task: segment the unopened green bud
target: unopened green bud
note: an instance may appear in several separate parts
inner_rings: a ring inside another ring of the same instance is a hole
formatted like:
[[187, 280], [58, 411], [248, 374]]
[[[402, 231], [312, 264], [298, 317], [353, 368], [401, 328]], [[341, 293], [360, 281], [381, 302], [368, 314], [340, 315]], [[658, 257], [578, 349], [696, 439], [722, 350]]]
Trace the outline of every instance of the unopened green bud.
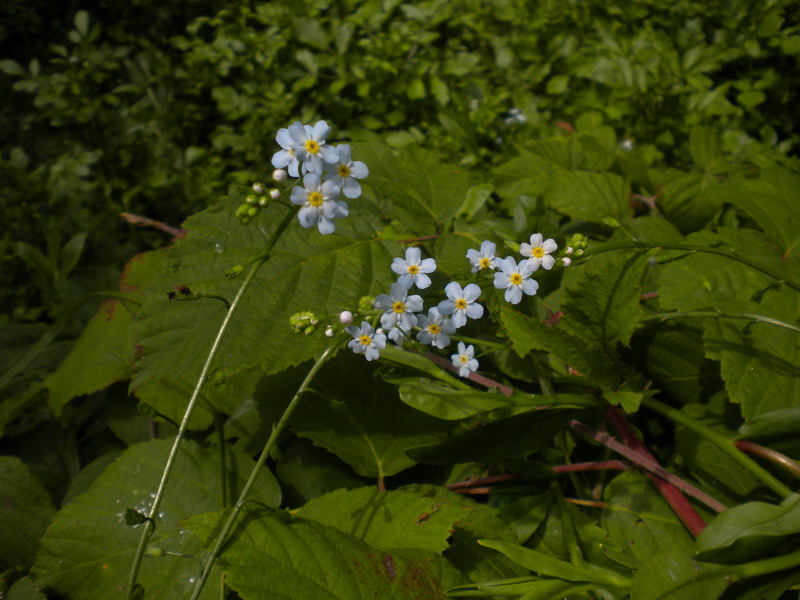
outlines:
[[237, 207], [237, 208], [235, 212], [235, 216], [240, 219], [244, 218], [246, 216], [247, 212], [250, 207], [246, 204], [242, 204]]
[[237, 265], [225, 271], [225, 277], [229, 279], [233, 279], [237, 277], [243, 273], [245, 269], [243, 265]]
[[253, 191], [257, 193], [258, 194], [263, 194], [265, 189], [264, 185], [261, 183], [258, 182], [254, 183], [252, 187]]
[[[292, 328], [295, 333], [306, 333], [306, 335], [310, 335], [316, 327], [318, 320], [315, 314], [309, 311], [304, 311], [291, 315], [289, 321]], [[310, 328], [314, 328], [310, 332], [306, 331]]]
[[270, 199], [269, 196], [260, 196], [258, 200], [258, 204], [260, 207], [264, 207], [268, 205]]
[[314, 325], [310, 325], [304, 329], [303, 333], [308, 336], [308, 335], [312, 335], [316, 330], [318, 328]]
[[359, 300], [358, 305], [358, 312], [362, 314], [367, 313], [373, 310], [374, 308], [375, 297], [369, 296], [364, 296]]
[[259, 206], [249, 206], [247, 212], [247, 216], [252, 219], [253, 218], [259, 214], [260, 208]]
[[259, 201], [257, 196], [253, 194], [249, 194], [246, 198], [246, 203], [249, 204], [255, 204]]

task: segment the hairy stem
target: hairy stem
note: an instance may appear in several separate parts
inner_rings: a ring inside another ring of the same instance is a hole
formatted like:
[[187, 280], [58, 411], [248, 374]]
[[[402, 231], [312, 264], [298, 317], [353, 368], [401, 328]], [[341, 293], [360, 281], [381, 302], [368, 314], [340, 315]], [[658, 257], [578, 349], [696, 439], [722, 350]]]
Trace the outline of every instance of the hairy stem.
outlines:
[[250, 491], [261, 469], [265, 463], [303, 394], [307, 391], [311, 382], [325, 362], [334, 354], [347, 334], [342, 334], [317, 360], [309, 371], [279, 420], [274, 427], [234, 506], [216, 537], [215, 542], [204, 564], [202, 574], [196, 583], [191, 596], [191, 600], [199, 598], [205, 583], [236, 520], [247, 500]]
[[691, 318], [707, 318], [736, 319], [747, 320], [771, 325], [787, 329], [796, 333], [800, 333], [800, 327], [774, 318], [752, 313], [730, 313], [713, 310], [693, 310], [695, 311], [664, 312], [647, 315], [640, 318], [640, 322], [644, 323], [652, 321], [663, 321], [672, 319]]
[[235, 313], [260, 268], [270, 258], [270, 251], [288, 226], [297, 211], [290, 209], [278, 226], [268, 243], [264, 253], [257, 261], [253, 263], [245, 276], [239, 289], [225, 316], [209, 351], [196, 383], [194, 390], [189, 400], [171, 448], [160, 479], [147, 520], [144, 524], [142, 534], [134, 556], [126, 592], [126, 600], [133, 598], [141, 562], [148, 542], [155, 528], [155, 523], [168, 481], [175, 463], [191, 417], [199, 399], [201, 391], [209, 375], [213, 361]]

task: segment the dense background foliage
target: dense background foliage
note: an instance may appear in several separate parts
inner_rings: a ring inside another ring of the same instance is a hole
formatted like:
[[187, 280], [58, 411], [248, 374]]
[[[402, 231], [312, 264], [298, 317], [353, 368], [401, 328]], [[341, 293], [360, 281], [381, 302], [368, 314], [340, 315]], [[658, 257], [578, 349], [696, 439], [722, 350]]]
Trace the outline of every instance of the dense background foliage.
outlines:
[[[377, 369], [343, 353], [317, 383], [331, 402], [313, 396], [295, 418], [256, 495], [265, 506], [299, 508], [307, 521], [293, 531], [271, 511], [247, 539], [261, 549], [278, 533], [304, 541], [323, 536], [348, 556], [405, 547], [394, 559], [402, 581], [424, 563], [433, 598], [445, 587], [525, 576], [543, 554], [579, 566], [585, 562], [606, 569], [593, 579], [563, 577], [547, 594], [566, 595], [565, 581], [578, 582], [575, 592], [625, 595], [623, 579], [640, 570], [638, 597], [657, 597], [656, 567], [666, 553], [685, 569], [695, 543], [642, 475], [564, 476], [555, 486], [547, 466], [612, 458], [566, 428], [573, 417], [600, 428], [603, 402], [623, 407], [661, 462], [728, 506], [779, 500], [757, 477], [723, 456], [703, 437], [652, 412], [635, 414], [642, 401], [663, 400], [724, 436], [758, 440], [797, 458], [798, 333], [743, 319], [712, 318], [708, 313], [764, 316], [797, 327], [797, 292], [783, 282], [797, 279], [800, 7], [789, 1], [674, 2], [516, 1], [281, 1], [220, 6], [208, 0], [46, 3], [34, 9], [18, 0], [0, 6], [0, 204], [5, 225], [0, 248], [0, 494], [11, 509], [0, 517], [0, 584], [33, 598], [38, 584], [57, 597], [111, 597], [126, 576], [131, 552], [112, 553], [136, 537], [101, 500], [116, 496], [119, 509], [142, 509], [190, 390], [224, 307], [218, 301], [168, 303], [166, 294], [181, 285], [231, 298], [240, 282], [223, 278], [225, 271], [256, 256], [283, 209], [274, 205], [246, 228], [232, 216], [248, 185], [269, 179], [276, 130], [294, 121], [328, 120], [371, 169], [365, 192], [333, 237], [291, 229], [241, 309], [192, 424], [192, 439], [164, 510], [167, 524], [143, 577], [148, 594], [176, 597], [205, 538], [215, 523], [207, 514], [237, 487], [281, 409], [327, 338], [292, 336], [288, 316], [305, 308], [332, 315], [386, 289], [393, 278], [387, 266], [411, 237], [439, 262], [439, 289], [449, 276], [468, 276], [464, 253], [484, 240], [521, 242], [537, 230], [563, 244], [574, 232], [588, 234], [595, 248], [631, 243], [705, 246], [731, 255], [642, 249], [599, 255], [586, 265], [542, 274], [540, 297], [512, 310], [489, 288], [485, 303], [498, 326], [482, 323], [469, 334], [510, 348], [481, 358], [481, 371], [517, 391], [509, 402], [399, 354]], [[431, 521], [430, 538], [349, 526], [340, 506], [372, 506], [375, 478], [394, 492], [385, 499], [387, 514]], [[243, 545], [226, 557], [230, 583], [244, 598], [272, 593], [283, 578], [296, 598], [305, 594], [286, 573], [271, 572], [272, 584], [248, 580], [253, 554]], [[466, 477], [509, 472], [523, 477], [476, 504], [441, 488]], [[118, 216], [126, 212], [187, 230], [188, 236], [135, 226]], [[531, 394], [564, 397], [562, 408], [533, 416]], [[762, 597], [774, 574], [727, 592], [735, 597]], [[773, 556], [757, 545], [726, 560], [742, 564]], [[798, 579], [786, 571], [767, 597], [778, 597]], [[218, 448], [226, 448], [231, 482], [220, 482]], [[723, 575], [711, 577], [702, 595], [724, 593]], [[607, 504], [578, 510], [563, 495]], [[704, 549], [717, 562], [727, 541], [716, 540]], [[666, 311], [695, 311], [690, 320], [662, 316]], [[85, 556], [87, 572], [62, 565]], [[513, 586], [488, 595], [533, 593]], [[385, 590], [367, 576], [363, 589]], [[789, 538], [777, 556], [797, 550]], [[561, 564], [541, 575], [561, 577]], [[521, 545], [540, 554], [526, 560]], [[181, 485], [202, 491], [187, 498]], [[99, 520], [77, 526], [87, 513]]]

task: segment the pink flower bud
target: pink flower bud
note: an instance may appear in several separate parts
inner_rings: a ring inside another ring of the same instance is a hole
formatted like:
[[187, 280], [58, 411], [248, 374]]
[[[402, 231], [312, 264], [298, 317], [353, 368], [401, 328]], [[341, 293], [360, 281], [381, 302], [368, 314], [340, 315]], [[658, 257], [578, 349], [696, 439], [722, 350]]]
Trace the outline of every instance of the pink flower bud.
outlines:
[[272, 177], [275, 182], [280, 183], [285, 182], [288, 176], [286, 171], [282, 169], [277, 169], [272, 172]]
[[349, 324], [353, 322], [353, 313], [350, 311], [342, 311], [339, 317], [339, 321], [344, 324]]

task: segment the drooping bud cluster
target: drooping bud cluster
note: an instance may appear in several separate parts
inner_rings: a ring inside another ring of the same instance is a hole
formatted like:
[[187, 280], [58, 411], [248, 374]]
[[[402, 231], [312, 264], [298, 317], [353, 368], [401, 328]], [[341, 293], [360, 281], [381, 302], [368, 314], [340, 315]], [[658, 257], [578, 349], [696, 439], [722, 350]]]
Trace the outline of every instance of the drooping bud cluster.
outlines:
[[290, 316], [290, 325], [295, 333], [302, 333], [309, 336], [315, 332], [319, 324], [319, 319], [313, 312], [307, 311], [301, 311]]

